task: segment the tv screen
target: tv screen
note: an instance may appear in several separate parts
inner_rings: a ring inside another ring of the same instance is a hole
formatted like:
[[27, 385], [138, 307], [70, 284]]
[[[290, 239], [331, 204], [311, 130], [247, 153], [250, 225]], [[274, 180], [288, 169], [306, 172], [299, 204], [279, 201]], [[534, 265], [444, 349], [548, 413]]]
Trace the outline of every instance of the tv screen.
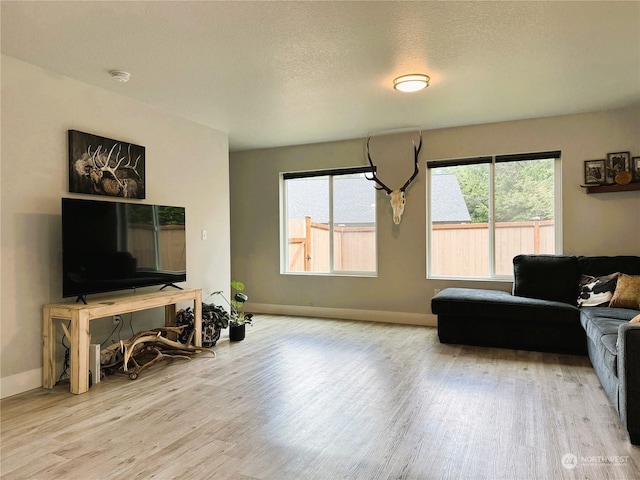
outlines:
[[186, 251], [185, 208], [181, 207], [80, 199], [62, 198], [63, 297], [77, 296], [82, 300], [88, 294], [98, 293], [156, 285], [169, 285], [186, 280]]

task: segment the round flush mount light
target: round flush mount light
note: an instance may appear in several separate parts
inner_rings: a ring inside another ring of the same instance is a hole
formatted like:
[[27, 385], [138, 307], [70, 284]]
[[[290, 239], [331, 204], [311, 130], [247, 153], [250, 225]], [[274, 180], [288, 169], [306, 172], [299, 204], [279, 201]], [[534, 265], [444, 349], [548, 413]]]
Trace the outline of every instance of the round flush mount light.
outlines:
[[430, 77], [426, 75], [422, 74], [411, 74], [398, 77], [394, 79], [394, 89], [403, 92], [415, 92], [426, 88], [429, 84]]
[[129, 72], [114, 70], [109, 72], [114, 80], [119, 82], [124, 83], [128, 82], [131, 76]]

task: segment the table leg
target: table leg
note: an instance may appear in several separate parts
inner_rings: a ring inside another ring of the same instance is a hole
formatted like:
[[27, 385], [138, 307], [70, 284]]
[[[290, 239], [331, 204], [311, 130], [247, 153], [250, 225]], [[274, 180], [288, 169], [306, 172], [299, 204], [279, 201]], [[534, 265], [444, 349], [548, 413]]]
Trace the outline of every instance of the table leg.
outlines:
[[88, 380], [89, 378], [89, 352], [90, 336], [88, 312], [84, 311], [72, 311], [71, 326], [70, 369], [71, 369], [70, 380], [72, 393], [77, 394], [85, 393], [89, 388]]
[[176, 326], [176, 321], [177, 309], [175, 304], [165, 305], [165, 326], [167, 327]]
[[43, 309], [43, 338], [42, 342], [43, 362], [42, 380], [44, 388], [51, 389], [54, 387], [55, 383], [56, 370], [55, 355], [55, 330], [54, 321], [51, 317], [51, 311], [50, 307], [46, 306]]
[[[171, 327], [176, 326], [176, 321], [177, 309], [176, 304], [165, 305], [165, 327]], [[178, 340], [178, 334], [172, 333], [167, 333], [167, 338], [176, 341]]]

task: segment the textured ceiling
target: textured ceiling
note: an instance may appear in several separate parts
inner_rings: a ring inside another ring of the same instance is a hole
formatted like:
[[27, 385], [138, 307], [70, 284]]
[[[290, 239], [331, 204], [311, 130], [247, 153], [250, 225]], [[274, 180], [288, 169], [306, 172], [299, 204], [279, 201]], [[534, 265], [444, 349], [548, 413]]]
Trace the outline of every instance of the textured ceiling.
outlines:
[[[362, 137], [372, 133], [408, 128], [427, 129], [591, 111], [640, 104], [640, 2], [225, 2], [203, 1], [17, 2], [1, 1], [1, 41], [2, 53], [179, 115], [229, 134], [231, 151]], [[431, 87], [418, 93], [404, 94], [391, 89], [394, 76], [419, 72], [431, 75]], [[133, 76], [128, 84], [115, 83], [107, 73], [114, 68], [129, 71]]]

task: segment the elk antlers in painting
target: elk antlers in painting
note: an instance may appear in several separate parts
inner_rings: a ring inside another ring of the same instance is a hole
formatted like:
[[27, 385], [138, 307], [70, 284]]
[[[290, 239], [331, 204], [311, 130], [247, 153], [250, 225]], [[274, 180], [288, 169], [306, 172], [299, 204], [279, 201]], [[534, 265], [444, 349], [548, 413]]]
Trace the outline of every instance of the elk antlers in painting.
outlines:
[[373, 181], [377, 184], [376, 189], [385, 191], [390, 197], [390, 201], [393, 211], [393, 220], [396, 225], [400, 223], [406, 202], [405, 191], [406, 189], [416, 177], [419, 172], [418, 161], [419, 154], [422, 147], [422, 131], [420, 131], [420, 139], [417, 147], [413, 141], [414, 153], [414, 172], [399, 190], [393, 190], [384, 184], [376, 175], [376, 168], [370, 155], [369, 145], [371, 137], [369, 136], [366, 143], [366, 151], [368, 160], [372, 168], [372, 177], [366, 179]]
[[141, 199], [145, 197], [145, 147], [72, 130], [69, 130], [69, 192], [94, 194]]

